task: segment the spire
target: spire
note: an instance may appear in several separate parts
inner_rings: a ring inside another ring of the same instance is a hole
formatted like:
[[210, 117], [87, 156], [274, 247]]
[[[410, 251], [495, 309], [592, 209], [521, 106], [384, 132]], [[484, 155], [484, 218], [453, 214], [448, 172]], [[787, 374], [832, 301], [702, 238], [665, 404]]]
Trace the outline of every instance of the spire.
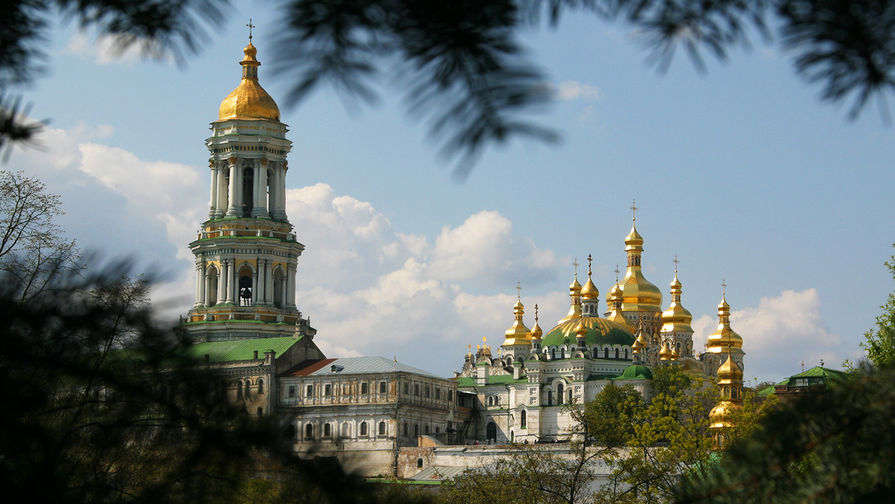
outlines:
[[[592, 279], [592, 257], [589, 253], [587, 258], [588, 262], [588, 269], [587, 273], [588, 277], [587, 282], [581, 290], [581, 297], [586, 300], [596, 300], [598, 303], [599, 291]], [[596, 308], [595, 306], [593, 313], [596, 316]]]
[[577, 259], [573, 262], [574, 270], [574, 278], [572, 283], [569, 287], [570, 303], [570, 309], [568, 313], [560, 322], [564, 322], [581, 317], [581, 307], [580, 300], [582, 287], [578, 281], [577, 272], [578, 263]]
[[685, 308], [681, 305], [682, 289], [682, 285], [678, 278], [678, 266], [680, 262], [675, 254], [674, 265], [674, 276], [670, 286], [671, 301], [669, 307], [662, 314], [662, 326], [660, 332], [674, 337], [678, 335], [683, 335], [683, 337], [692, 337], [693, 331], [691, 326], [692, 318], [692, 314]]
[[252, 43], [251, 29], [255, 26], [250, 22], [250, 36], [248, 45], [243, 49], [244, 57], [240, 62], [242, 69], [242, 79], [238, 87], [227, 96], [220, 104], [218, 121], [233, 119], [263, 119], [279, 121], [279, 110], [275, 101], [260, 85], [258, 81], [258, 68], [261, 64], [257, 59], [257, 50]]
[[636, 205], [632, 203], [632, 229], [625, 238], [625, 249], [627, 256], [627, 267], [622, 287], [624, 300], [623, 309], [627, 312], [661, 312], [661, 293], [657, 287], [645, 279], [641, 270], [641, 259], [644, 240], [636, 228]]
[[521, 287], [517, 281], [517, 301], [514, 306], [514, 323], [505, 333], [505, 340], [501, 346], [509, 346], [529, 343], [528, 338], [530, 334], [530, 330], [525, 326], [523, 320], [524, 310], [524, 306], [521, 301]]
[[535, 323], [530, 332], [530, 340], [540, 340], [543, 332], [539, 325], [538, 321], [539, 317], [539, 309], [538, 304], [535, 304]]
[[713, 353], [721, 353], [728, 347], [735, 349], [741, 349], [743, 344], [742, 338], [731, 328], [730, 321], [730, 307], [726, 300], [726, 282], [722, 282], [722, 299], [718, 306], [718, 314], [719, 322], [716, 330], [707, 337], [707, 349]]

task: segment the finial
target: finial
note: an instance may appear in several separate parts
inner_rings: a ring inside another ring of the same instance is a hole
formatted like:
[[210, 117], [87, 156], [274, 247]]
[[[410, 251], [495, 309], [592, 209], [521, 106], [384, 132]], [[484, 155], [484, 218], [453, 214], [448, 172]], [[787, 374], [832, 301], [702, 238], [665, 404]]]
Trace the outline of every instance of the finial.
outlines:
[[486, 338], [484, 335], [482, 338], [483, 344], [486, 343]]
[[801, 371], [804, 372], [804, 368], [805, 364], [804, 365], [804, 360], [802, 360], [801, 363]]
[[674, 265], [674, 270], [675, 276], [677, 276], [678, 270], [678, 266], [680, 262], [677, 254], [675, 254], [673, 262], [675, 266]]
[[592, 255], [589, 253], [587, 258], [588, 262], [588, 277], [591, 277], [592, 273]]
[[468, 344], [468, 349], [471, 350], [472, 346], [471, 344]]
[[577, 281], [578, 269], [579, 264], [577, 261], [577, 257], [576, 257], [573, 262], [574, 270], [574, 277]]
[[824, 360], [822, 359], [820, 359], [820, 366], [823, 367], [824, 365]]
[[616, 264], [615, 269], [616, 280], [616, 284], [618, 284], [619, 276], [619, 269], [618, 264]]
[[539, 307], [538, 309], [538, 304], [535, 304], [534, 309], [535, 307], [535, 322], [537, 325], [538, 321], [538, 313]]
[[722, 289], [722, 299], [725, 299], [726, 301], [726, 290], [727, 284], [725, 279], [722, 279], [722, 285], [721, 283]]
[[521, 291], [522, 289], [521, 284], [518, 280], [517, 282], [516, 288], [517, 292], [517, 301], [520, 301], [521, 303]]
[[393, 355], [393, 359], [396, 364], [397, 362], [396, 355]]
[[636, 223], [636, 212], [638, 208], [636, 206], [636, 199], [632, 199], [632, 205], [630, 208], [632, 211], [632, 221]]
[[249, 43], [251, 43], [253, 38], [253, 33], [252, 31], [255, 26], [256, 28], [256, 26], [252, 24], [252, 18], [250, 18], [249, 23], [245, 25], [249, 28]]

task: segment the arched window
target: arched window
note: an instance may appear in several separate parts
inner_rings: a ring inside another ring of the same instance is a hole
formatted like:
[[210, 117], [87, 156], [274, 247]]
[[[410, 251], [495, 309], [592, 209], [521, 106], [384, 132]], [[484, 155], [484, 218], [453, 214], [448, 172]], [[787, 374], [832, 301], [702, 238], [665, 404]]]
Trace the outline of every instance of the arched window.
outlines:
[[418, 458], [417, 463], [417, 468], [422, 468], [423, 466], [423, 460], [422, 458]]
[[521, 428], [526, 428], [527, 420], [527, 414], [526, 410], [522, 410], [520, 414], [520, 424]]
[[263, 394], [264, 392], [264, 386], [263, 379], [259, 379], [258, 382], [257, 391], [258, 389], [258, 394]]
[[242, 180], [243, 184], [242, 191], [242, 215], [245, 217], [250, 217], [254, 204], [254, 169], [250, 167], [245, 167], [242, 174], [243, 175]]
[[257, 414], [259, 417], [263, 415], [263, 407], [258, 407], [257, 410]]
[[629, 359], [628, 349], [626, 348], [625, 347], [624, 354], [624, 359], [627, 360]]
[[305, 438], [308, 439], [313, 439], [313, 425], [309, 423], [309, 424], [306, 425], [305, 432]]
[[615, 350], [615, 359], [619, 359], [619, 350], [617, 347]]
[[563, 404], [563, 385], [564, 384], [560, 383], [557, 386], [557, 396], [558, 404]]
[[284, 308], [285, 292], [285, 275], [282, 269], [278, 267], [274, 272], [273, 276], [274, 306], [278, 308]]
[[331, 435], [331, 426], [329, 423], [325, 423], [327, 424], [324, 424], [324, 429], [323, 436], [326, 437], [330, 437]]
[[547, 395], [547, 402], [548, 406], [553, 404], [553, 392], [550, 390], [548, 390]]
[[550, 354], [551, 360], [556, 359], [556, 350], [555, 348], [551, 348], [550, 350]]
[[486, 433], [486, 438], [489, 440], [496, 440], [497, 436], [497, 428], [495, 423], [493, 422], [489, 422], [487, 426]]
[[592, 350], [592, 357], [593, 359], [597, 359], [598, 357], [598, 350], [595, 346]]
[[366, 436], [367, 434], [367, 424], [364, 420], [364, 422], [361, 422], [359, 432], [360, 436]]
[[566, 357], [565, 347], [562, 347], [560, 350], [560, 357], [561, 359], [565, 359]]
[[384, 421], [380, 421], [378, 425], [378, 432], [380, 436], [382, 436], [386, 435], [386, 424]]
[[213, 306], [216, 304], [218, 296], [218, 271], [216, 267], [211, 265], [207, 268], [206, 277], [206, 300], [204, 300], [206, 306]]
[[430, 427], [429, 424], [425, 424], [424, 427], [424, 432], [427, 436], [428, 435], [430, 431]]
[[414, 437], [418, 437], [419, 435], [419, 425], [418, 423], [414, 425]]
[[238, 276], [238, 302], [239, 306], [251, 306], [253, 303], [253, 272], [249, 266], [245, 265], [239, 269]]
[[248, 379], [244, 384], [244, 394], [247, 399], [249, 397], [250, 389], [250, 382]]
[[237, 384], [237, 396], [236, 394], [237, 399], [241, 399], [243, 396], [243, 385], [242, 381], [238, 381]]
[[609, 350], [608, 348], [604, 348], [604, 359], [608, 359], [609, 357]]

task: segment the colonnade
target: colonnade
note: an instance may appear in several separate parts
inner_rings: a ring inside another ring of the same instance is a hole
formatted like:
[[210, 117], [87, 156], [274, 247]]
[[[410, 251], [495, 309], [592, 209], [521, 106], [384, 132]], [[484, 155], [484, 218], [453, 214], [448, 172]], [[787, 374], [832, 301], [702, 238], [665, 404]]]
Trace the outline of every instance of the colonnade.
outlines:
[[250, 306], [271, 305], [289, 309], [295, 309], [295, 292], [296, 264], [287, 263], [285, 270], [280, 266], [273, 268], [273, 261], [268, 259], [257, 259], [257, 269], [245, 262], [240, 263], [238, 259], [220, 259], [220, 270], [215, 266], [204, 261], [196, 261], [196, 279], [195, 306], [213, 306], [217, 304], [240, 304], [239, 291], [240, 270], [246, 268], [251, 271], [252, 280]]
[[[268, 163], [266, 159], [257, 159], [240, 162], [239, 161], [211, 163], [211, 205], [208, 219], [219, 219], [225, 217], [254, 217], [269, 218], [280, 221], [286, 221], [285, 202], [285, 168], [282, 164]], [[246, 168], [253, 170], [252, 208], [248, 209], [249, 214], [245, 216], [243, 208], [243, 194], [244, 176], [243, 172]]]

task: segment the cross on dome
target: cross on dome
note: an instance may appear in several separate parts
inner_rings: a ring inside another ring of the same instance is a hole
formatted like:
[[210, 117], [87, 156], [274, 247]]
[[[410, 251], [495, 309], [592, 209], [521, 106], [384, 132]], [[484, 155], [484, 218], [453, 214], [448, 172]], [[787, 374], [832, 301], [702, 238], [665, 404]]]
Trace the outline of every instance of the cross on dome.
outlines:
[[251, 43], [253, 37], [253, 33], [252, 31], [254, 27], [256, 27], [257, 26], [252, 24], [252, 18], [250, 18], [249, 23], [245, 25], [249, 28], [249, 42]]
[[636, 212], [638, 209], [636, 206], [636, 199], [632, 199], [632, 205], [630, 208], [632, 211], [632, 221], [636, 222]]

